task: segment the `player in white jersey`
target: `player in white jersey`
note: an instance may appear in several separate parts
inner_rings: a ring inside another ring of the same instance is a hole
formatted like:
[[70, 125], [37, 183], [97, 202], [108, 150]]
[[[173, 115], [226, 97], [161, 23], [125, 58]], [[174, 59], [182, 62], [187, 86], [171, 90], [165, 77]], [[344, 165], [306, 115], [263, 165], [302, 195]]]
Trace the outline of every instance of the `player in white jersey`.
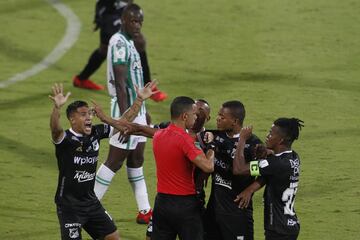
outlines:
[[[109, 42], [107, 61], [108, 65], [107, 69], [108, 89], [111, 99], [111, 116], [118, 119], [124, 111], [133, 103], [136, 97], [135, 86], [143, 87], [144, 84], [142, 67], [140, 57], [135, 47], [132, 39], [141, 34], [141, 30], [143, 19], [143, 11], [137, 4], [129, 4], [124, 10], [121, 18], [122, 24], [121, 31], [113, 35]], [[101, 165], [97, 173], [95, 187], [95, 193], [100, 200], [107, 190], [115, 173], [120, 169], [125, 159], [127, 159], [126, 163], [128, 178], [134, 192], [138, 207], [139, 212], [136, 219], [138, 223], [148, 223], [152, 213], [150, 206], [142, 167], [144, 159], [145, 137], [136, 135], [126, 136], [126, 141], [120, 141], [124, 138], [119, 132], [111, 137], [110, 142], [109, 154], [105, 163]], [[144, 125], [146, 125], [146, 111], [144, 103], [133, 122]]]

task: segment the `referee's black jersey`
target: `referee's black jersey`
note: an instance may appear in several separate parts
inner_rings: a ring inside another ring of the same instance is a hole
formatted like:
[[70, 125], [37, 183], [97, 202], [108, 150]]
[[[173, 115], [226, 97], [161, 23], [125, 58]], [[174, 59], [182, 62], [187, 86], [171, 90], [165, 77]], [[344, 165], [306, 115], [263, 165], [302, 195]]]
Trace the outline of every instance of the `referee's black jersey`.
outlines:
[[[233, 167], [232, 167], [239, 138], [239, 134], [231, 138], [227, 136], [226, 132], [213, 130], [215, 148], [214, 171], [212, 175], [212, 189], [211, 193], [215, 206], [215, 210], [220, 213], [231, 214], [236, 212], [239, 210], [238, 206], [234, 201], [237, 195], [245, 189], [249, 185], [254, 182], [255, 178], [250, 176], [236, 176], [232, 174]], [[246, 141], [244, 152], [246, 162], [249, 162], [255, 159], [254, 150], [255, 146], [262, 143], [260, 139], [257, 136], [253, 135]], [[252, 209], [252, 201], [249, 206], [249, 209]]]
[[259, 170], [266, 183], [266, 187], [264, 193], [264, 226], [265, 230], [268, 230], [283, 234], [289, 235], [298, 234], [300, 226], [294, 209], [295, 197], [298, 188], [300, 169], [300, 160], [298, 154], [291, 150], [270, 156], [266, 159], [259, 161]]
[[98, 158], [100, 142], [101, 139], [109, 137], [110, 130], [110, 126], [105, 124], [100, 124], [92, 127], [91, 134], [84, 136], [76, 133], [71, 129], [66, 130], [63, 139], [59, 143], [55, 143], [56, 153], [59, 171], [58, 184], [55, 198], [55, 202], [60, 205], [75, 207], [80, 207], [89, 206], [98, 200], [94, 192], [94, 184], [96, 173], [96, 169]]

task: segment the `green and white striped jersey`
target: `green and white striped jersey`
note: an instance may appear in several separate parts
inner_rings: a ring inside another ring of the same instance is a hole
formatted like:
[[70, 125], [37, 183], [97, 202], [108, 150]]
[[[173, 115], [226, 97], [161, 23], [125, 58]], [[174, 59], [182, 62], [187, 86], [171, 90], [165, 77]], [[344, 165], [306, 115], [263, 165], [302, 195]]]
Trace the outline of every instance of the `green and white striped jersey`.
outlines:
[[[112, 97], [117, 97], [116, 93], [115, 84], [115, 79], [113, 65], [127, 65], [127, 75], [126, 84], [127, 98], [129, 106], [128, 107], [132, 105], [136, 98], [135, 84], [140, 88], [144, 87], [143, 72], [141, 64], [140, 56], [135, 47], [133, 41], [124, 33], [119, 32], [114, 34], [111, 38], [109, 42], [107, 57], [107, 82], [109, 95]], [[139, 116], [146, 114], [145, 104], [144, 102], [139, 112]]]

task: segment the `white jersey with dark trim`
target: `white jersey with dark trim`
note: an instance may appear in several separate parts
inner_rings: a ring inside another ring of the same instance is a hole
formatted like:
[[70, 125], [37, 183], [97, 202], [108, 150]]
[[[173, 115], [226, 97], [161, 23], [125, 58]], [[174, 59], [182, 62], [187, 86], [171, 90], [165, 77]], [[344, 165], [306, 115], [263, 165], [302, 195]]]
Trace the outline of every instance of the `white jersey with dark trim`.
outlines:
[[266, 185], [264, 193], [264, 229], [276, 232], [280, 234], [291, 235], [299, 233], [300, 225], [296, 215], [294, 206], [295, 202], [295, 196], [298, 188], [300, 172], [300, 159], [297, 153], [292, 150], [269, 156], [265, 159], [259, 161], [259, 170], [262, 177], [264, 178]]
[[55, 197], [55, 202], [60, 205], [75, 207], [80, 207], [89, 206], [98, 201], [98, 200], [94, 192], [94, 184], [100, 144], [100, 140], [104, 138], [108, 138], [110, 133], [110, 126], [106, 124], [100, 124], [92, 127], [91, 135], [82, 135], [75, 132], [71, 129], [65, 131], [63, 139], [59, 143], [55, 143], [56, 153], [59, 171], [57, 191]]
[[[109, 95], [114, 98], [114, 97], [118, 97], [116, 94], [115, 82], [114, 65], [124, 65], [127, 67], [126, 90], [127, 93], [128, 107], [132, 105], [136, 98], [135, 84], [140, 88], [144, 88], [143, 71], [141, 63], [140, 56], [135, 47], [132, 39], [124, 33], [119, 32], [114, 34], [111, 38], [109, 42], [107, 58], [107, 83]], [[145, 103], [144, 101], [139, 112], [139, 116], [146, 114]]]

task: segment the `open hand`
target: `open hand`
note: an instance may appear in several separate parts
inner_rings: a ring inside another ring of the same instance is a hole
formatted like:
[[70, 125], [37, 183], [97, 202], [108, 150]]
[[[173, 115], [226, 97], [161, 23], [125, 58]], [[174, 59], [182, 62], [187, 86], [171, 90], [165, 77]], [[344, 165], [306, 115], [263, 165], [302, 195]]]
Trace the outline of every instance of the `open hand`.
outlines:
[[59, 108], [65, 104], [68, 98], [71, 94], [72, 93], [68, 92], [66, 93], [68, 94], [64, 95], [63, 90], [63, 86], [64, 85], [55, 83], [53, 87], [52, 88], [53, 95], [49, 95], [49, 98], [53, 101], [56, 108]]
[[249, 139], [252, 134], [252, 131], [253, 127], [251, 126], [246, 126], [242, 128], [240, 132], [240, 138], [245, 140]]
[[153, 89], [156, 88], [157, 84], [157, 81], [155, 80], [152, 81], [147, 83], [144, 87], [145, 88], [139, 88], [139, 87], [135, 85], [135, 89], [138, 97], [142, 100], [145, 100], [150, 97], [154, 94], [158, 93], [160, 91], [158, 90], [154, 91]]
[[236, 199], [233, 201], [238, 203], [238, 207], [244, 209], [242, 208], [247, 208], [251, 200], [252, 196], [252, 193], [248, 188], [244, 190], [244, 191], [237, 195]]

